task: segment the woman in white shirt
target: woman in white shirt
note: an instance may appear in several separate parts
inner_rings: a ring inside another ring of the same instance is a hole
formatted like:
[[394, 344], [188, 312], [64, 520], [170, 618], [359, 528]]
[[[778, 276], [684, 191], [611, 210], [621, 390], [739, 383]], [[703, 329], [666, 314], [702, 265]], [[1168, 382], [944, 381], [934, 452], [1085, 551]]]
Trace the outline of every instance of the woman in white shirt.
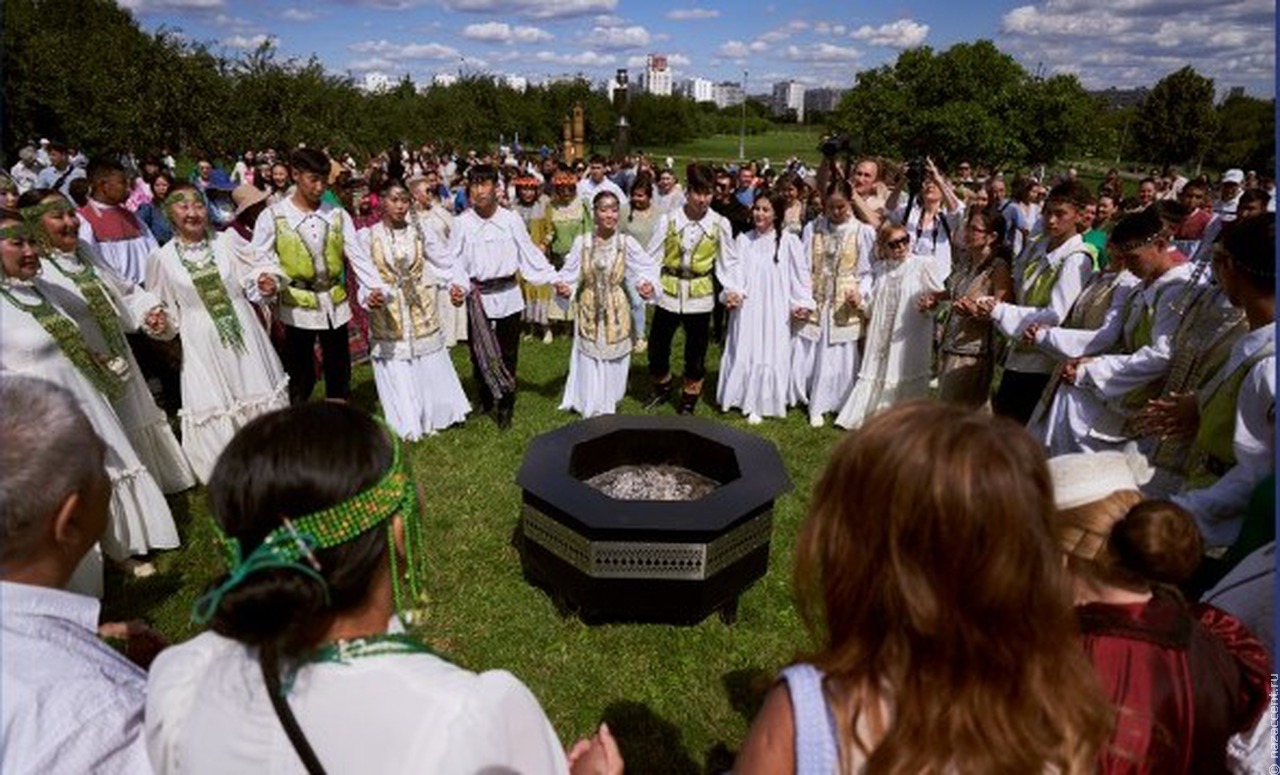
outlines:
[[[210, 482], [211, 510], [231, 568], [196, 606], [197, 621], [208, 621], [212, 630], [163, 653], [153, 665], [148, 682], [147, 735], [152, 762], [160, 773], [347, 772], [392, 773], [509, 771], [567, 773], [570, 764], [538, 702], [522, 683], [504, 670], [476, 674], [454, 666], [405, 633], [398, 617], [418, 603], [423, 521], [418, 511], [417, 489], [402, 460], [398, 443], [368, 415], [346, 404], [317, 401], [265, 416], [246, 426], [228, 446]], [[590, 744], [575, 746], [574, 771], [620, 772], [621, 762], [605, 728]], [[617, 765], [600, 769], [601, 758]]]

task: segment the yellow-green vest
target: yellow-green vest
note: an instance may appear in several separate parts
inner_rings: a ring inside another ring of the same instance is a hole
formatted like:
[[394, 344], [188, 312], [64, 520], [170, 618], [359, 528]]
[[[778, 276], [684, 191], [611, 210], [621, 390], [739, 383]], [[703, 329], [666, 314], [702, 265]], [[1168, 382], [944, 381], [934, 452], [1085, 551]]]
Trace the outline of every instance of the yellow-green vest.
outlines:
[[424, 339], [437, 332], [440, 327], [436, 310], [436, 288], [434, 279], [427, 270], [422, 243], [416, 230], [411, 227], [414, 237], [414, 252], [407, 269], [397, 272], [394, 257], [387, 254], [383, 241], [375, 231], [370, 248], [371, 259], [383, 281], [395, 288], [398, 297], [378, 309], [369, 309], [368, 314], [371, 338], [377, 341], [399, 341], [405, 338], [404, 313], [400, 300], [403, 299], [410, 318], [413, 339]]
[[[275, 249], [282, 268], [292, 281], [280, 293], [280, 304], [307, 309], [319, 309], [319, 302], [315, 286], [316, 274], [311, 252], [298, 234], [282, 215], [275, 215], [274, 220], [276, 232]], [[336, 304], [346, 300], [345, 276], [343, 258], [343, 244], [342, 211], [337, 211], [332, 224], [326, 227], [324, 242], [324, 262], [328, 277], [325, 284], [332, 300]]]
[[714, 224], [710, 232], [704, 233], [695, 246], [686, 272], [682, 267], [682, 257], [683, 253], [680, 236], [675, 227], [674, 219], [669, 219], [664, 240], [664, 253], [660, 280], [665, 294], [675, 297], [679, 297], [679, 283], [681, 279], [689, 279], [689, 298], [699, 298], [712, 295], [714, 291], [712, 275], [719, 252], [721, 235], [719, 222]]
[[612, 239], [615, 249], [612, 263], [601, 271], [596, 266], [593, 257], [595, 246], [594, 234], [582, 236], [583, 243], [577, 297], [577, 313], [578, 335], [594, 343], [599, 335], [599, 326], [604, 325], [604, 341], [611, 346], [630, 338], [632, 325], [630, 305], [624, 289], [625, 271], [625, 240], [616, 236]]
[[[1250, 371], [1255, 365], [1275, 352], [1274, 342], [1270, 342], [1244, 361], [1229, 375], [1220, 382], [1215, 390], [1200, 407], [1200, 420], [1195, 443], [1206, 455], [1185, 485], [1185, 489], [1198, 489], [1210, 486], [1220, 477], [1221, 472], [1235, 465], [1234, 434], [1239, 394], [1244, 381]], [[1208, 458], [1213, 460], [1215, 470], [1210, 470]]]

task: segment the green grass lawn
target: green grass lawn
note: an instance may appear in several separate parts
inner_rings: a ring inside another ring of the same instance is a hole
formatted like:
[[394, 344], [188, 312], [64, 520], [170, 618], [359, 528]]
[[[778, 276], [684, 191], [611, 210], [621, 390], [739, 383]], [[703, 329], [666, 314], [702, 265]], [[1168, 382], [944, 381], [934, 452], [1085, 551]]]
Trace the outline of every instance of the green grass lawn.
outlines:
[[[748, 135], [745, 139], [745, 154], [747, 159], [761, 160], [767, 157], [775, 168], [783, 168], [790, 157], [797, 156], [813, 168], [822, 160], [817, 147], [826, 129], [816, 126], [773, 131], [757, 135]], [[675, 169], [682, 170], [691, 161], [715, 163], [736, 162], [739, 158], [739, 136], [722, 134], [702, 138], [670, 147], [647, 147], [642, 149], [659, 165], [668, 156], [672, 156], [676, 162]]]
[[[727, 626], [715, 615], [695, 626], [621, 625], [588, 626], [571, 616], [561, 616], [547, 594], [525, 582], [512, 540], [520, 511], [520, 492], [513, 479], [530, 438], [578, 418], [557, 409], [567, 371], [570, 342], [559, 337], [552, 345], [525, 340], [519, 366], [520, 391], [513, 429], [499, 433], [490, 417], [473, 416], [464, 424], [407, 447], [413, 469], [425, 492], [424, 513], [428, 550], [428, 614], [417, 634], [459, 664], [473, 670], [507, 669], [524, 681], [541, 701], [562, 740], [570, 742], [606, 719], [619, 739], [630, 773], [694, 773], [727, 769], [776, 670], [790, 661], [808, 642], [792, 603], [790, 581], [794, 544], [813, 483], [839, 433], [832, 429], [811, 429], [800, 411], [751, 429], [778, 445], [795, 487], [777, 502], [769, 573], [742, 596], [736, 623]], [[108, 576], [105, 619], [143, 618], [176, 642], [198, 633], [188, 616], [195, 600], [220, 569], [202, 488], [171, 499], [184, 547], [157, 557], [158, 574], [146, 580]], [[619, 411], [640, 414], [647, 383], [645, 355], [633, 357], [630, 393]], [[361, 366], [355, 374], [355, 402], [375, 412], [379, 409], [369, 366]], [[475, 395], [464, 345], [451, 354], [469, 395]], [[746, 430], [745, 418], [736, 413], [722, 415], [706, 401], [697, 412]], [[712, 394], [720, 352], [712, 345], [707, 392]], [[359, 722], [359, 709], [352, 709], [353, 730]]]

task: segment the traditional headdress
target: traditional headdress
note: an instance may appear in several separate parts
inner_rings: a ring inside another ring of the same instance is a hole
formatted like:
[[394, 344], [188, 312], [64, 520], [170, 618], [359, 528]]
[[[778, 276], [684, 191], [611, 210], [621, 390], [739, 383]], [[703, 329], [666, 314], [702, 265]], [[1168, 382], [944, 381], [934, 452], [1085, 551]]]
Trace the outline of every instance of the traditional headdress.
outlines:
[[[417, 488], [402, 459], [400, 444], [394, 433], [387, 432], [393, 443], [393, 458], [389, 469], [377, 483], [343, 502], [298, 518], [282, 517], [282, 524], [273, 530], [245, 558], [239, 539], [226, 535], [214, 524], [229, 573], [221, 584], [196, 601], [193, 613], [193, 621], [202, 625], [214, 616], [224, 596], [254, 572], [275, 568], [292, 569], [313, 579], [327, 589], [315, 551], [341, 545], [385, 523], [395, 606], [402, 618], [419, 602], [421, 594], [418, 565], [421, 559], [423, 542]], [[392, 516], [403, 514], [405, 548], [404, 569], [398, 567]]]
[[536, 188], [540, 185], [538, 179], [530, 175], [520, 175], [514, 179], [513, 184], [516, 188]]
[[552, 178], [553, 186], [576, 186], [578, 181], [577, 177], [574, 173], [567, 171], [557, 171]]

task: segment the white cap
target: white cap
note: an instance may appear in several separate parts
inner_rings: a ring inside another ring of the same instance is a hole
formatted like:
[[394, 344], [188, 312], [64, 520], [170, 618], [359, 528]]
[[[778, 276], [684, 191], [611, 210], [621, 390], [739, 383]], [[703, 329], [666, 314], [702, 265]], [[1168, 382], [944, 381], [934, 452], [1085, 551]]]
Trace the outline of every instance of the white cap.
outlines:
[[1062, 455], [1049, 459], [1048, 465], [1053, 483], [1055, 505], [1058, 510], [1064, 510], [1099, 501], [1119, 491], [1138, 491], [1142, 485], [1150, 481], [1154, 473], [1147, 460], [1131, 442], [1123, 452], [1111, 451]]
[[1244, 174], [1239, 168], [1233, 168], [1226, 171], [1221, 179], [1221, 183], [1229, 183], [1242, 184], [1244, 180]]

